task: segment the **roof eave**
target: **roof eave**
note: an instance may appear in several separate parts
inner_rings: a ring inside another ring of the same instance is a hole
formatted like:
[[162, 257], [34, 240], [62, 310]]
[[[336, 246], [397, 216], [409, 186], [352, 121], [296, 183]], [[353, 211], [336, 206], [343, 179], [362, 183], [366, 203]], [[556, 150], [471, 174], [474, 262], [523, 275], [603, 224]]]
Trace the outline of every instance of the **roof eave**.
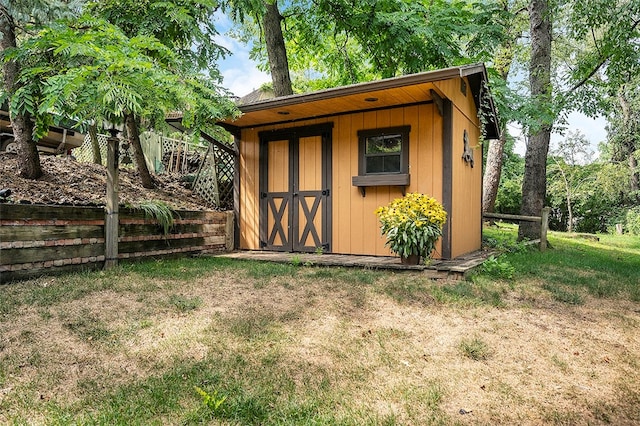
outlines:
[[356, 94], [368, 93], [374, 91], [382, 90], [447, 79], [460, 76], [460, 67], [450, 68], [405, 76], [396, 77], [377, 81], [360, 83], [352, 85], [333, 88], [302, 94], [297, 94], [265, 100], [250, 104], [242, 105], [238, 108], [244, 113], [248, 113], [261, 110], [275, 108], [281, 108], [302, 103], [310, 102], [329, 99]]
[[[425, 83], [445, 80], [458, 77], [466, 77], [469, 81], [477, 109], [484, 117], [484, 138], [489, 139], [497, 139], [500, 135], [500, 128], [496, 108], [491, 96], [485, 97], [484, 93], [488, 79], [486, 69], [483, 63], [477, 63], [468, 65], [452, 67], [444, 69], [397, 77], [322, 90], [308, 93], [291, 95], [269, 99], [239, 106], [240, 111], [244, 114], [266, 110], [284, 108], [304, 103], [332, 99], [352, 95], [363, 94], [371, 92]], [[226, 121], [226, 128], [235, 132], [242, 128]]]

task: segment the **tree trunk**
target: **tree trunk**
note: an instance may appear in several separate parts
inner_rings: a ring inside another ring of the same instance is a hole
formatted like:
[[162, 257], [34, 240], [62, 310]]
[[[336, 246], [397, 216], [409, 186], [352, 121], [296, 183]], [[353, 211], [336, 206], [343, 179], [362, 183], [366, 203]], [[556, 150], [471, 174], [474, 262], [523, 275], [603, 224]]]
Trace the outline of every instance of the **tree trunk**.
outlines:
[[506, 129], [503, 129], [499, 139], [489, 141], [489, 145], [483, 179], [483, 194], [482, 209], [483, 213], [494, 212], [498, 189], [501, 177], [501, 173], [503, 164], [503, 156], [507, 133]]
[[265, 40], [273, 84], [274, 93], [276, 97], [285, 96], [293, 94], [286, 49], [281, 26], [282, 17], [278, 11], [277, 1], [265, 2], [266, 12], [263, 19], [263, 24]]
[[[29, 114], [17, 114], [10, 117], [15, 142], [18, 149], [18, 162], [19, 168], [18, 172], [19, 176], [29, 179], [36, 179], [42, 176], [42, 170], [36, 144], [33, 140], [33, 123]], [[0, 51], [3, 52], [8, 49], [17, 47], [15, 31], [15, 24], [12, 17], [4, 6], [0, 6]], [[3, 64], [3, 68], [4, 88], [10, 99], [17, 89], [17, 80], [19, 73], [19, 64], [14, 61], [8, 61]]]
[[89, 132], [92, 149], [93, 157], [93, 163], [102, 165], [102, 161], [100, 147], [98, 138], [97, 133], [97, 129], [95, 123], [89, 127]]
[[[532, 101], [539, 106], [540, 111], [548, 110], [551, 102], [551, 83], [550, 79], [551, 63], [551, 21], [548, 0], [531, 0], [529, 6], [531, 49], [531, 60], [529, 68], [529, 77]], [[544, 205], [546, 193], [546, 161], [548, 153], [552, 121], [540, 117], [529, 131], [528, 141], [525, 158], [525, 169], [522, 190], [522, 200], [521, 215], [539, 216]], [[534, 222], [521, 222], [519, 228], [518, 239], [539, 239], [541, 224]]]
[[139, 136], [138, 122], [133, 114], [127, 113], [129, 114], [125, 114], [125, 124], [127, 131], [128, 142], [133, 149], [134, 159], [143, 187], [146, 188], [151, 189], [155, 187], [154, 183], [146, 163]]
[[[508, 133], [505, 125], [501, 130], [500, 138], [496, 140], [490, 140], [489, 145], [483, 178], [483, 192], [482, 209], [483, 213], [494, 212], [502, 172], [504, 148]], [[515, 30], [511, 30], [508, 34], [508, 38], [497, 53], [495, 59], [495, 66], [496, 70], [504, 81], [507, 81], [511, 66], [514, 58], [515, 52], [514, 48], [515, 42], [521, 35], [521, 31]]]

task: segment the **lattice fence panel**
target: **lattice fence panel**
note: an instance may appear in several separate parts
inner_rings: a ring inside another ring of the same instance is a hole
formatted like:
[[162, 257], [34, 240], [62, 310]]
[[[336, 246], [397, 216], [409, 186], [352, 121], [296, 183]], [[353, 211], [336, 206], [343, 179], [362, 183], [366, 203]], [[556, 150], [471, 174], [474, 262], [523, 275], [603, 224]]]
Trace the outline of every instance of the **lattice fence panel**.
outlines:
[[[82, 145], [80, 147], [73, 149], [73, 155], [78, 162], [93, 163], [93, 150], [90, 135], [87, 134]], [[106, 166], [108, 135], [98, 134], [97, 137], [100, 149], [102, 164]], [[119, 154], [120, 152], [120, 156], [119, 160], [121, 165], [127, 165], [131, 163], [133, 158], [133, 152], [131, 146], [124, 150], [121, 143]]]
[[213, 149], [213, 145], [210, 145], [206, 153], [195, 180], [193, 184], [193, 191], [208, 202], [219, 207], [220, 207], [220, 200], [217, 177], [216, 175], [215, 158]]
[[227, 151], [214, 144], [211, 144], [206, 154], [195, 181], [194, 182], [194, 192], [209, 202], [215, 205], [220, 209], [229, 210], [233, 209], [234, 178], [235, 156]]
[[214, 149], [216, 160], [216, 169], [218, 181], [218, 186], [220, 202], [220, 207], [226, 210], [232, 210], [234, 205], [234, 185], [235, 163], [235, 156], [227, 151], [216, 146]]

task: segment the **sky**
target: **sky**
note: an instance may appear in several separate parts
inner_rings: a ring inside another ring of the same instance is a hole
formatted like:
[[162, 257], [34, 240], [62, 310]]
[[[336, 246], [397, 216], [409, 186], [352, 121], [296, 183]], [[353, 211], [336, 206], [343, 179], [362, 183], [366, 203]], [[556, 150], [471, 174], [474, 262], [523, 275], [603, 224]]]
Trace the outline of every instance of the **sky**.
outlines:
[[[227, 17], [221, 13], [216, 13], [217, 26], [221, 33], [216, 42], [226, 48], [233, 53], [219, 63], [219, 69], [223, 77], [223, 86], [239, 97], [245, 96], [262, 85], [271, 81], [270, 75], [258, 69], [257, 64], [249, 58], [249, 47], [225, 34], [233, 26]], [[586, 136], [590, 143], [591, 150], [597, 154], [598, 144], [606, 140], [606, 132], [605, 128], [606, 122], [603, 118], [593, 119], [577, 112], [572, 112], [568, 117], [568, 125], [565, 133], [579, 131]], [[517, 140], [515, 148], [516, 153], [524, 155], [526, 150], [525, 139], [521, 134], [521, 129], [515, 123], [508, 125], [508, 130]], [[562, 142], [564, 136], [554, 132], [551, 139], [552, 147]]]

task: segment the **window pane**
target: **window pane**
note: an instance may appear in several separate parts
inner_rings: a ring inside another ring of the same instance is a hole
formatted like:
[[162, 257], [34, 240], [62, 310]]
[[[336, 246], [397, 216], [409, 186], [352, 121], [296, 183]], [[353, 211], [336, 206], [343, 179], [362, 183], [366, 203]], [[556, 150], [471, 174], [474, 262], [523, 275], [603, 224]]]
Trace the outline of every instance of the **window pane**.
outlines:
[[366, 163], [366, 173], [383, 173], [384, 171], [383, 167], [384, 167], [384, 156], [375, 156], [373, 157], [368, 157], [365, 159]]
[[390, 155], [388, 156], [384, 156], [383, 158], [385, 159], [384, 166], [384, 172], [389, 173], [399, 173], [400, 171], [400, 156], [398, 155]]
[[369, 156], [365, 158], [366, 164], [366, 173], [400, 173], [400, 155], [391, 154], [393, 155], [381, 155]]
[[402, 136], [398, 134], [393, 135], [388, 135], [368, 137], [366, 140], [366, 154], [400, 153], [402, 146]]

